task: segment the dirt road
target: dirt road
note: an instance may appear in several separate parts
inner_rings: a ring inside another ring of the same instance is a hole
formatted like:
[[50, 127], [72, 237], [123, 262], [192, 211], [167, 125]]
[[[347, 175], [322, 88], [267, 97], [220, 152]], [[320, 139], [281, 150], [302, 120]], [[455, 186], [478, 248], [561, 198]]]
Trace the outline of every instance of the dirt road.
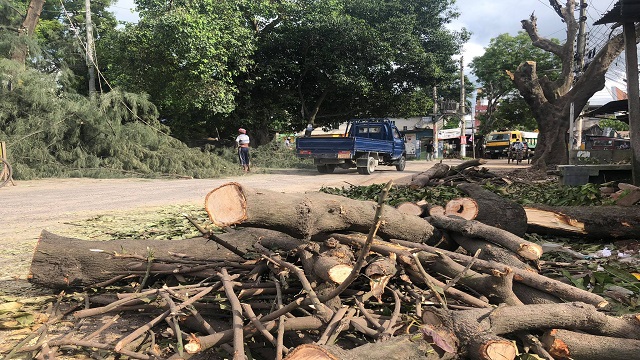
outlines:
[[[419, 161], [409, 161], [404, 172], [397, 172], [394, 167], [380, 167], [371, 175], [360, 175], [354, 169], [348, 170], [338, 169], [332, 174], [320, 174], [314, 170], [289, 169], [273, 170], [233, 178], [178, 180], [120, 179], [53, 179], [30, 181], [18, 181], [15, 186], [0, 187], [0, 280], [25, 277], [38, 236], [42, 229], [64, 233], [65, 227], [75, 226], [70, 222], [116, 211], [120, 212], [147, 209], [152, 212], [155, 207], [184, 204], [202, 204], [207, 193], [216, 187], [232, 180], [246, 186], [290, 193], [295, 192], [316, 191], [323, 187], [339, 187], [353, 185], [369, 185], [375, 183], [385, 183], [390, 180], [399, 183], [406, 181], [413, 175], [428, 169], [435, 162]], [[523, 166], [507, 165], [505, 160], [490, 160], [488, 168], [514, 168]], [[457, 165], [460, 160], [446, 160], [446, 164]]]

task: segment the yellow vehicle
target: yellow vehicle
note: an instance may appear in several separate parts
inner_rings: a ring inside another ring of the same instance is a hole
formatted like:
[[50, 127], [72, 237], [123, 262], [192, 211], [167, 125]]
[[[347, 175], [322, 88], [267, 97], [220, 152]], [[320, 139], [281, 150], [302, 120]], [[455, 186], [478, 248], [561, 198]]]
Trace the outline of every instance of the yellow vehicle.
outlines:
[[505, 157], [508, 155], [508, 151], [511, 144], [517, 141], [526, 142], [528, 148], [527, 159], [536, 148], [538, 133], [536, 132], [514, 131], [496, 131], [488, 134], [485, 138], [484, 158], [496, 158]]

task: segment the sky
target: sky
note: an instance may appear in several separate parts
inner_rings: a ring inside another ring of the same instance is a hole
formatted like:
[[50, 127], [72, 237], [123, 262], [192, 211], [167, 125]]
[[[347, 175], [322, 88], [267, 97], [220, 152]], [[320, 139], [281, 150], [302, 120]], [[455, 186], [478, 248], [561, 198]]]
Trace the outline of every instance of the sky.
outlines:
[[[465, 67], [465, 72], [473, 81], [474, 77], [468, 65], [474, 57], [481, 56], [492, 38], [504, 33], [515, 35], [522, 29], [520, 21], [529, 18], [533, 12], [537, 18], [538, 30], [541, 36], [552, 38], [564, 39], [566, 29], [559, 16], [551, 6], [547, 0], [457, 0], [455, 6], [460, 14], [459, 18], [455, 19], [448, 25], [450, 29], [458, 30], [464, 27], [472, 33], [470, 40], [464, 47], [463, 56]], [[587, 16], [588, 48], [597, 48], [608, 36], [608, 27], [604, 25], [593, 26], [594, 22], [614, 6], [617, 0], [586, 0], [587, 5]], [[136, 22], [138, 19], [137, 13], [131, 11], [135, 8], [133, 0], [119, 0], [111, 9], [119, 20]], [[613, 68], [624, 72], [624, 58], [620, 62], [614, 63]], [[559, 0], [563, 5], [567, 0]], [[576, 10], [576, 18], [579, 14]]]

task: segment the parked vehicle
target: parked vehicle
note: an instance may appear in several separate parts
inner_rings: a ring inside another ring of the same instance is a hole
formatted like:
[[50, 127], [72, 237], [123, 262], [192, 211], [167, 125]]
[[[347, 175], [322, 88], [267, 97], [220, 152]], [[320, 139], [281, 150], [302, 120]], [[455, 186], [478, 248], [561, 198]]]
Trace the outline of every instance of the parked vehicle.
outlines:
[[324, 137], [314, 136], [298, 138], [296, 142], [296, 155], [301, 158], [313, 158], [319, 173], [332, 173], [336, 167], [347, 168], [356, 168], [360, 174], [371, 174], [378, 165], [395, 166], [398, 171], [403, 171], [406, 164], [405, 138], [391, 121], [384, 119], [358, 119], [350, 121], [344, 135], [339, 137]]
[[517, 141], [526, 142], [527, 144], [526, 150], [523, 154], [523, 158], [529, 159], [533, 154], [537, 145], [538, 134], [537, 132], [515, 131], [498, 131], [489, 133], [485, 138], [484, 151], [484, 158], [498, 158], [505, 157], [509, 158], [509, 149], [512, 144]]
[[630, 140], [628, 139], [608, 137], [589, 137], [586, 142], [585, 149], [588, 150], [603, 150], [626, 149], [630, 149]]

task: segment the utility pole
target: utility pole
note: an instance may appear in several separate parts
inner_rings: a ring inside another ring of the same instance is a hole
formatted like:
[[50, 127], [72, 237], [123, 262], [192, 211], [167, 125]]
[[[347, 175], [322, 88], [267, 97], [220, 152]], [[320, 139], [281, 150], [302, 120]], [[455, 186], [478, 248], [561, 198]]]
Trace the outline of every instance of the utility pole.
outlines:
[[438, 158], [439, 154], [438, 153], [438, 130], [437, 123], [439, 119], [438, 118], [438, 106], [437, 87], [433, 85], [433, 99], [434, 103], [433, 112], [433, 139], [434, 155], [434, 159]]
[[460, 111], [461, 125], [460, 148], [460, 157], [466, 157], [466, 134], [465, 130], [466, 126], [466, 122], [464, 117], [465, 115], [465, 88], [464, 69], [463, 56], [461, 56], [460, 61], [460, 82], [461, 86], [460, 97]]
[[631, 142], [632, 155], [631, 159], [632, 167], [632, 180], [634, 185], [640, 186], [640, 90], [638, 64], [638, 57], [636, 41], [636, 32], [634, 22], [625, 22], [623, 25], [624, 39], [625, 43], [627, 84], [628, 102], [629, 126]]
[[86, 20], [86, 33], [87, 38], [86, 47], [87, 45], [86, 54], [86, 62], [88, 69], [89, 86], [88, 88], [89, 92], [89, 96], [91, 99], [95, 97], [96, 90], [95, 83], [95, 77], [94, 56], [93, 51], [94, 47], [93, 30], [93, 26], [91, 18], [90, 0], [85, 0]]
[[576, 51], [577, 51], [576, 58], [576, 74], [582, 74], [584, 67], [584, 63], [586, 43], [586, 31], [587, 9], [587, 5], [584, 0], [580, 0], [580, 8], [579, 27], [578, 31]]

